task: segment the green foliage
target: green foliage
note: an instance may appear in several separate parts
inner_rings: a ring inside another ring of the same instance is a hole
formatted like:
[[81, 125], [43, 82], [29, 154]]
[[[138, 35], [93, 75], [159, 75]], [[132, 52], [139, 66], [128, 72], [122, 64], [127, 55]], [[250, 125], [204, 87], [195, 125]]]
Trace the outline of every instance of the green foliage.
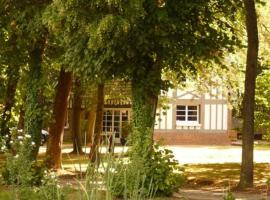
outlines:
[[46, 170], [45, 173], [43, 177], [42, 178], [42, 183], [40, 187], [38, 188], [37, 189], [39, 196], [40, 199], [49, 200], [64, 200], [64, 196], [65, 197], [63, 188], [60, 187], [57, 177], [52, 173], [50, 175]]
[[265, 2], [265, 6], [258, 5], [258, 27], [260, 35], [259, 40], [260, 38], [260, 53], [259, 58], [258, 75], [256, 81], [256, 94], [255, 101], [256, 99], [255, 112], [255, 131], [262, 133], [264, 138], [268, 140], [270, 139], [270, 99], [269, 95], [270, 95], [269, 89], [270, 85], [270, 72], [269, 68], [270, 64], [269, 54], [270, 52], [269, 50], [270, 44], [269, 40], [270, 38], [268, 20], [270, 11], [269, 6], [269, 2]]
[[35, 144], [32, 140], [31, 136], [27, 134], [19, 133], [13, 129], [12, 133], [12, 137], [10, 143], [11, 145], [11, 149], [7, 149], [3, 146], [6, 142], [2, 142], [2, 149], [5, 153], [6, 158], [6, 162], [1, 172], [4, 184], [12, 185], [15, 189], [15, 195], [11, 198], [16, 199], [24, 200], [31, 199], [57, 200], [61, 200], [64, 198], [62, 190], [59, 186], [57, 178], [54, 173], [49, 173], [44, 165], [39, 163], [35, 160], [32, 160], [31, 153], [31, 149], [34, 148]]
[[122, 197], [124, 199], [139, 199], [150, 198], [155, 195], [155, 189], [154, 185], [150, 183], [150, 185], [146, 185], [146, 182], [147, 176], [144, 170], [144, 165], [141, 160], [142, 159], [138, 159], [134, 164], [129, 163], [127, 164], [121, 163], [120, 162], [116, 168], [116, 170], [112, 180], [111, 190], [114, 196], [118, 197]]
[[232, 191], [231, 193], [230, 191], [226, 193], [223, 199], [224, 200], [233, 200], [237, 199], [233, 196]]
[[[169, 68], [177, 73], [186, 68], [194, 68], [194, 64], [201, 59], [218, 59], [222, 56], [222, 52], [226, 49], [233, 50], [232, 46], [239, 42], [234, 35], [234, 24], [238, 8], [241, 7], [241, 2], [232, 0], [224, 2], [214, 0], [197, 3], [197, 1], [186, 2], [172, 1], [155, 1], [135, 0], [126, 2], [121, 0], [117, 1], [67, 1], [57, 0], [52, 3], [46, 11], [44, 20], [53, 32], [61, 38], [61, 46], [66, 49], [62, 57], [62, 61], [68, 64], [71, 69], [75, 72], [82, 71], [86, 74], [96, 74], [100, 77], [113, 74], [131, 78], [132, 77], [142, 77], [146, 74], [151, 71], [151, 65], [158, 61], [162, 64], [162, 68]], [[159, 88], [159, 85], [151, 85]]]
[[10, 142], [11, 146], [11, 151], [6, 150], [6, 155], [7, 159], [4, 167], [2, 171], [2, 175], [4, 180], [7, 184], [12, 184], [26, 186], [41, 185], [41, 181], [44, 176], [44, 167], [31, 159], [31, 149], [34, 148], [35, 144], [32, 140], [30, 135], [24, 135], [26, 136], [18, 135], [14, 130], [12, 138]]
[[[13, 187], [15, 188], [10, 188], [6, 191], [2, 191], [2, 189], [0, 195], [0, 200], [41, 200], [39, 199], [46, 200], [61, 200], [65, 199], [63, 197], [65, 196], [51, 196], [51, 194], [49, 190], [44, 190], [44, 188], [28, 187]], [[63, 191], [65, 194], [69, 194], [67, 193], [71, 192], [66, 189], [67, 190]]]
[[130, 134], [132, 130], [132, 127], [130, 123], [128, 122], [122, 122], [121, 132], [121, 136], [122, 138], [127, 139]]
[[20, 159], [19, 157], [16, 157], [12, 158], [8, 158], [8, 159], [4, 168], [2, 171], [2, 175], [4, 180], [6, 184], [10, 184], [27, 185], [27, 186], [32, 185], [40, 185], [41, 183], [41, 179], [43, 176], [43, 167], [34, 163], [29, 164], [29, 162], [21, 162], [26, 160], [24, 159]]
[[176, 192], [184, 182], [184, 178], [182, 172], [183, 172], [183, 168], [179, 167], [179, 163], [174, 158], [174, 156], [171, 150], [165, 149], [160, 149], [158, 145], [154, 145], [154, 148], [150, 157], [148, 160], [148, 165], [146, 165], [146, 166], [149, 171], [148, 177], [149, 175], [150, 177], [148, 181], [151, 181], [156, 190], [157, 195], [162, 195], [169, 196], [173, 194], [173, 192]]
[[270, 110], [270, 93], [269, 89], [270, 85], [270, 70], [264, 70], [257, 78], [256, 93], [256, 97], [255, 116], [255, 125], [256, 131], [263, 133], [265, 139], [269, 140], [270, 138], [270, 114], [269, 116]]
[[154, 145], [154, 149], [144, 160], [140, 158], [133, 160], [127, 164], [121, 164], [117, 169], [116, 174], [113, 181], [113, 190], [114, 194], [118, 196], [129, 197], [135, 192], [139, 192], [143, 196], [170, 196], [180, 188], [184, 182], [184, 178], [182, 173], [183, 169], [179, 167], [179, 163], [175, 160], [173, 155], [171, 151], [167, 149], [160, 149], [158, 145]]

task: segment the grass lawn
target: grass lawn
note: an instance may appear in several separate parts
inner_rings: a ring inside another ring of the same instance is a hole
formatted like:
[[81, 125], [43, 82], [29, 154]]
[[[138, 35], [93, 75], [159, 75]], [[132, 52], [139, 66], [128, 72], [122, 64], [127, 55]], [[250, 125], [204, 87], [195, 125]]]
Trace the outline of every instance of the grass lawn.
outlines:
[[[187, 181], [185, 187], [198, 188], [210, 187], [217, 188], [222, 188], [230, 186], [232, 188], [238, 184], [240, 176], [240, 164], [234, 163], [228, 163], [224, 164], [196, 164], [184, 165], [185, 170], [185, 174], [187, 178]], [[266, 163], [260, 163], [254, 165], [254, 180], [255, 190], [264, 190], [268, 187], [266, 183], [270, 176], [269, 172], [270, 168], [270, 164]]]
[[[237, 184], [239, 180], [240, 168], [240, 164], [236, 163], [228, 163], [224, 164], [188, 164], [182, 165], [185, 169], [186, 182], [183, 188], [200, 189], [206, 189], [213, 190], [215, 189], [234, 188]], [[64, 153], [63, 156], [63, 167], [65, 170], [59, 176], [60, 183], [65, 187], [65, 192], [67, 195], [67, 199], [75, 199], [78, 194], [78, 191], [67, 187], [67, 183], [71, 183], [71, 186], [78, 185], [78, 180], [82, 177], [84, 177], [84, 171], [87, 169], [88, 159], [87, 155], [80, 155]], [[253, 191], [258, 192], [265, 192], [267, 186], [266, 182], [270, 177], [269, 169], [270, 171], [270, 164], [266, 163], [259, 163], [254, 165], [254, 180], [255, 186]], [[0, 200], [11, 200], [16, 199], [16, 195], [18, 195], [18, 189], [1, 185], [0, 186]], [[0, 153], [0, 169], [1, 169], [5, 161], [4, 155]], [[178, 200], [182, 198], [170, 197], [172, 198], [158, 198], [155, 200]], [[34, 192], [28, 192], [31, 197], [26, 199], [39, 199]], [[45, 154], [43, 153], [39, 155], [38, 159], [41, 163], [44, 158]], [[255, 147], [265, 149], [270, 148], [267, 144], [263, 146], [259, 146]]]

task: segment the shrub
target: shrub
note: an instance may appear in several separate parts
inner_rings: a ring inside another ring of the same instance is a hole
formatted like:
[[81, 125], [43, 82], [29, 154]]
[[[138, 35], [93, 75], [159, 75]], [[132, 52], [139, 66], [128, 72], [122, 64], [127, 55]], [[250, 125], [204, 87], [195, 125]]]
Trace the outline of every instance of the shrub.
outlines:
[[120, 163], [116, 169], [116, 173], [113, 178], [112, 190], [115, 196], [119, 196], [125, 199], [129, 198], [135, 194], [148, 197], [155, 196], [170, 196], [174, 191], [175, 193], [184, 182], [184, 178], [182, 174], [183, 169], [179, 167], [178, 163], [175, 159], [171, 151], [167, 149], [160, 149], [158, 145], [154, 145], [153, 150], [144, 158], [139, 158], [128, 163]]
[[232, 193], [232, 191], [231, 193], [230, 191], [226, 193], [223, 199], [224, 200], [235, 200], [235, 198]]
[[38, 163], [34, 160], [32, 160], [30, 153], [30, 149], [36, 145], [32, 142], [30, 134], [25, 136], [19, 135], [14, 134], [10, 143], [11, 147], [11, 151], [6, 149], [6, 162], [4, 167], [2, 171], [2, 176], [6, 184], [13, 184], [27, 186], [40, 185], [41, 181], [44, 176], [45, 167]]
[[168, 196], [172, 195], [172, 193], [177, 191], [184, 182], [183, 170], [184, 169], [180, 167], [178, 162], [174, 159], [174, 156], [171, 150], [165, 149], [160, 149], [158, 145], [154, 145], [154, 149], [150, 155], [148, 162], [146, 162], [146, 168], [148, 171], [146, 182], [149, 185], [152, 181], [152, 183], [156, 189], [156, 194], [159, 196]]
[[14, 195], [17, 197], [14, 199], [33, 199], [56, 200], [61, 200], [64, 198], [62, 190], [59, 186], [56, 176], [52, 173], [48, 173], [44, 164], [40, 164], [35, 160], [33, 160], [31, 153], [31, 148], [35, 148], [35, 144], [32, 140], [31, 136], [27, 134], [24, 134], [13, 129], [10, 142], [10, 149], [6, 148], [5, 145], [6, 143], [5, 138], [8, 140], [8, 137], [4, 137], [4, 139], [0, 141], [0, 149], [5, 152], [6, 156], [6, 162], [4, 167], [1, 171], [4, 183], [15, 186], [15, 190]]

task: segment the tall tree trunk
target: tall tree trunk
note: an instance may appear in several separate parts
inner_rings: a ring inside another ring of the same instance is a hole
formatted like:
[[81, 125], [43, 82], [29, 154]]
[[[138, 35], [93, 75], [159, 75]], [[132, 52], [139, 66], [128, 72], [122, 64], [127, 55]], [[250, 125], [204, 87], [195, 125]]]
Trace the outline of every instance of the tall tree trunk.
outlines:
[[82, 98], [82, 90], [80, 80], [77, 78], [76, 77], [75, 83], [73, 100], [72, 105], [72, 118], [71, 125], [72, 129], [71, 132], [73, 144], [73, 149], [72, 153], [79, 153], [79, 154], [83, 153], [82, 149], [81, 140], [81, 116]]
[[103, 129], [103, 119], [104, 101], [104, 85], [103, 83], [98, 85], [97, 98], [97, 102], [96, 117], [93, 140], [91, 146], [89, 157], [91, 162], [93, 163], [97, 161], [99, 158], [99, 152], [100, 140]]
[[132, 126], [132, 152], [140, 158], [144, 158], [146, 156], [150, 153], [152, 149], [154, 128], [158, 96], [160, 92], [161, 77], [161, 73], [159, 63], [149, 64], [148, 72], [144, 74], [144, 76], [135, 77], [132, 82], [132, 107], [133, 111], [132, 120], [133, 121]]
[[62, 141], [64, 131], [64, 127], [68, 102], [68, 98], [70, 91], [72, 83], [72, 73], [70, 72], [65, 72], [63, 68], [61, 68], [60, 74], [58, 80], [58, 84], [56, 88], [56, 92], [54, 101], [53, 114], [53, 121], [50, 125], [49, 132], [49, 137], [47, 147], [47, 164], [49, 168], [58, 169], [62, 168], [61, 167], [61, 163], [62, 157], [61, 151]]
[[43, 86], [41, 82], [42, 78], [42, 60], [43, 53], [45, 46], [45, 38], [40, 38], [35, 44], [33, 50], [30, 51], [29, 56], [29, 70], [27, 80], [27, 84], [26, 89], [27, 87], [26, 100], [25, 120], [24, 129], [25, 133], [30, 135], [32, 137], [32, 141], [35, 142], [35, 146], [31, 146], [30, 150], [29, 159], [36, 159], [39, 150], [41, 139], [41, 134], [43, 119], [43, 100], [44, 102], [43, 95]]
[[87, 127], [87, 142], [88, 140], [90, 145], [91, 145], [93, 140], [94, 128], [96, 116], [96, 112], [94, 111], [90, 111], [88, 118]]
[[248, 40], [248, 45], [246, 65], [245, 86], [245, 91], [243, 105], [243, 114], [244, 119], [243, 128], [243, 134], [242, 139], [243, 143], [242, 150], [242, 161], [239, 188], [253, 187], [253, 155], [254, 133], [254, 117], [255, 95], [256, 76], [258, 53], [258, 48], [259, 44], [258, 39], [257, 18], [256, 13], [255, 4], [254, 0], [244, 0], [244, 2], [246, 13], [246, 24]]
[[24, 127], [24, 122], [25, 112], [24, 105], [25, 104], [21, 105], [19, 113], [19, 119], [17, 127], [18, 130], [21, 129], [25, 128]]
[[147, 155], [147, 152], [151, 153], [153, 141], [153, 136], [155, 120], [155, 116], [158, 98], [158, 94], [149, 93], [148, 89], [136, 81], [132, 83], [132, 95], [133, 93], [132, 108], [133, 112], [132, 119], [133, 120], [132, 127], [133, 125], [132, 132], [132, 145], [133, 151], [137, 156], [142, 158]]

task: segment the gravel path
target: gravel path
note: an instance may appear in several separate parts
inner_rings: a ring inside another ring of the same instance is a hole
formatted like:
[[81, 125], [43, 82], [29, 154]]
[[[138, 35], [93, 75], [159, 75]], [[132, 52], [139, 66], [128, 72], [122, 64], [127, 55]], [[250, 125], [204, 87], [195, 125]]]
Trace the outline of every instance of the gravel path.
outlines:
[[[191, 146], [187, 145], [185, 146], [165, 146], [165, 148], [172, 150], [176, 160], [178, 160], [180, 164], [200, 164], [223, 163], [241, 163], [241, 146]], [[254, 149], [254, 162], [259, 163], [270, 163], [270, 148], [268, 149]], [[128, 147], [115, 147], [114, 153], [123, 153], [127, 151]], [[68, 153], [72, 151], [72, 150], [70, 145], [65, 145], [62, 153]], [[46, 147], [42, 146], [39, 151], [44, 153], [46, 151]], [[105, 153], [108, 148], [102, 147], [100, 152]], [[89, 148], [85, 148], [85, 152], [89, 154]]]
[[[241, 161], [241, 147], [239, 146], [167, 146], [165, 147], [171, 150], [172, 150], [175, 157], [179, 162], [181, 164], [195, 164], [226, 163], [240, 163]], [[270, 149], [255, 149], [254, 152], [254, 162], [259, 163], [270, 163]]]

